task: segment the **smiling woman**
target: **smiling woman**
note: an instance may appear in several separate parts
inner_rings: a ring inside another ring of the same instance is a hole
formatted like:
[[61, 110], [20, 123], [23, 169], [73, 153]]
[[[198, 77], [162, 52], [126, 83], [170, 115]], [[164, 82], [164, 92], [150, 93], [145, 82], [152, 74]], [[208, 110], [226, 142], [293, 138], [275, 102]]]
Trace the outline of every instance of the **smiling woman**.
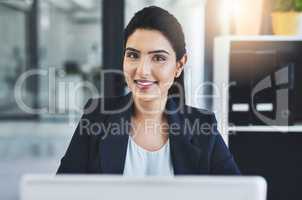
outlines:
[[[137, 29], [128, 39], [126, 45], [126, 49], [124, 59], [124, 72], [127, 83], [131, 91], [136, 91], [134, 96], [148, 94], [149, 99], [153, 94], [153, 98], [159, 98], [166, 97], [169, 89], [173, 83], [175, 77], [178, 77], [182, 71], [186, 58], [184, 54], [182, 60], [178, 61], [176, 59], [176, 55], [170, 43], [162, 33], [156, 30]], [[140, 97], [144, 99], [144, 96]]]
[[85, 173], [122, 174], [126, 176], [140, 176], [153, 175], [168, 176], [186, 174], [240, 174], [239, 170], [232, 156], [218, 131], [215, 117], [213, 113], [185, 105], [179, 97], [171, 97], [170, 92], [175, 80], [181, 76], [187, 59], [185, 40], [182, 27], [174, 16], [162, 8], [151, 6], [138, 11], [126, 27], [124, 34], [124, 49], [123, 70], [125, 79], [130, 91], [126, 96], [91, 99], [86, 105], [84, 114], [74, 134], [66, 153], [62, 159], [57, 173]]

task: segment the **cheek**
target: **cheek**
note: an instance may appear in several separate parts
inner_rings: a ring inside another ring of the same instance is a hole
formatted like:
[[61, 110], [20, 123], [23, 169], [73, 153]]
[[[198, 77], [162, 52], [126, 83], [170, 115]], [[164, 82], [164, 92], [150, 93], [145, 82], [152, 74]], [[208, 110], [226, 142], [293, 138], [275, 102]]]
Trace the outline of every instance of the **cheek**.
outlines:
[[135, 72], [135, 66], [132, 65], [134, 64], [131, 64], [128, 62], [124, 60], [123, 67], [123, 71], [124, 75], [126, 78], [130, 78], [134, 76]]
[[158, 79], [160, 84], [159, 84], [161, 88], [170, 88], [173, 83], [174, 79], [175, 67], [174, 65], [169, 65], [171, 66], [165, 66], [160, 70], [158, 70], [156, 74], [157, 74], [157, 79]]

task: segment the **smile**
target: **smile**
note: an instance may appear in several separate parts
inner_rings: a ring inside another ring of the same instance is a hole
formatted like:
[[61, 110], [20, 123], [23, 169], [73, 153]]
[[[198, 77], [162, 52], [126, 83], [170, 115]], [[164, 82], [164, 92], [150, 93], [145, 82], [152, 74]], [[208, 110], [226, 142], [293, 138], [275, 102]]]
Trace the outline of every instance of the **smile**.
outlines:
[[134, 80], [135, 84], [140, 88], [142, 89], [146, 89], [153, 85], [154, 84], [158, 83], [156, 82], [158, 81], [143, 80]]

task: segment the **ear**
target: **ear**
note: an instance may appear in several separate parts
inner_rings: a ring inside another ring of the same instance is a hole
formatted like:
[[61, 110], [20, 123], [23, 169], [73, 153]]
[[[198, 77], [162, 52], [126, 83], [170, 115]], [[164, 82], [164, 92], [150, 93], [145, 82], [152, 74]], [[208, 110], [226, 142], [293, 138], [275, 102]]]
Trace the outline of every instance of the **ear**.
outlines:
[[182, 58], [178, 61], [177, 61], [175, 74], [175, 78], [178, 78], [181, 74], [183, 70], [185, 63], [186, 65], [187, 59], [187, 54], [184, 54]]

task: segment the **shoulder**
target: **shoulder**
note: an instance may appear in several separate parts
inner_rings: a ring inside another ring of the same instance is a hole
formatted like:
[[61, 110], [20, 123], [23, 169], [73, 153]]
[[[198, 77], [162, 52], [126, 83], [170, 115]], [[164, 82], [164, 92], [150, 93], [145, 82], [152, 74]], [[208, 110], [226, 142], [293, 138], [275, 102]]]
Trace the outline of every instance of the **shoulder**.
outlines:
[[89, 115], [98, 115], [106, 113], [106, 111], [115, 110], [123, 107], [126, 101], [127, 103], [128, 95], [124, 95], [125, 96], [102, 97], [100, 97], [92, 98], [88, 99], [88, 100], [84, 106], [83, 111], [84, 114]]
[[192, 138], [194, 143], [198, 144], [198, 146], [201, 146], [208, 149], [209, 150], [213, 149], [217, 141], [221, 139], [221, 136], [217, 128], [218, 125], [217, 122], [214, 112], [204, 109], [202, 109], [186, 105], [184, 111], [184, 115], [183, 115], [186, 134], [190, 135], [190, 138]]
[[184, 111], [183, 109], [184, 118], [189, 120], [198, 121], [202, 123], [209, 123], [214, 124], [212, 123], [217, 123], [216, 120], [214, 112], [208, 110], [195, 107], [188, 105], [184, 105]]

